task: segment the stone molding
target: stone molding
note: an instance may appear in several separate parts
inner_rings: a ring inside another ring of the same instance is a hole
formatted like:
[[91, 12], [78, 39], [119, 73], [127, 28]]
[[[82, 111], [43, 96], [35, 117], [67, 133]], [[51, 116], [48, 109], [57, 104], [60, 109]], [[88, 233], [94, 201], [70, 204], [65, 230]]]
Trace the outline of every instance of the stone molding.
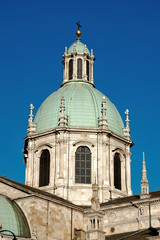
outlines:
[[84, 141], [78, 140], [80, 141], [76, 141], [72, 144], [73, 146], [85, 144], [86, 145], [90, 145], [92, 147], [96, 146], [95, 145], [93, 142], [89, 141]]
[[[127, 205], [115, 207], [108, 208], [106, 208], [110, 206], [101, 206], [101, 209], [105, 211], [106, 213], [106, 211], [109, 212], [115, 210], [120, 210], [130, 208], [134, 208], [132, 209], [136, 208], [130, 203], [130, 205]], [[156, 199], [158, 200], [145, 201], [141, 202], [134, 202], [135, 205], [136, 203], [137, 207], [143, 205], [148, 205], [150, 201], [151, 204], [154, 203], [160, 202], [160, 199]], [[122, 204], [126, 204], [128, 203], [124, 203]]]

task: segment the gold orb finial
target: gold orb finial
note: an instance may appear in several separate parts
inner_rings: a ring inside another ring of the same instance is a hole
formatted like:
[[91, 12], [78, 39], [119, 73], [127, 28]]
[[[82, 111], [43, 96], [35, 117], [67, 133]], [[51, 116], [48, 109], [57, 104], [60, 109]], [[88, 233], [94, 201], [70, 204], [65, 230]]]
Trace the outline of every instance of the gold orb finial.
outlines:
[[79, 38], [81, 35], [81, 29], [80, 31], [81, 26], [79, 20], [78, 23], [75, 24], [78, 26], [78, 30], [76, 32], [77, 37], [78, 35], [78, 39], [76, 40], [80, 40], [80, 38]]
[[79, 29], [76, 31], [76, 34], [79, 38], [81, 35], [81, 31]]

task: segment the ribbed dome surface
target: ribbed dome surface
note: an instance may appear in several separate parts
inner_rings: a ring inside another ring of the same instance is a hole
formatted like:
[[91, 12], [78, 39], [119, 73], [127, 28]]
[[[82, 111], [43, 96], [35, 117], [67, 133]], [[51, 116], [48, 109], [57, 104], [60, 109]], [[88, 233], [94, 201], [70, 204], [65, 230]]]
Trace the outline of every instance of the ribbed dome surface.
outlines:
[[71, 46], [70, 46], [68, 50], [68, 54], [74, 53], [73, 52], [74, 46], [75, 44], [75, 51], [78, 53], [82, 53], [82, 55], [85, 51], [85, 47], [86, 49], [86, 53], [89, 54], [90, 54], [90, 53], [86, 45], [79, 41], [74, 42]]
[[[52, 94], [43, 102], [38, 111], [35, 117], [34, 121], [37, 125], [37, 132], [39, 132], [57, 127], [60, 114], [61, 97], [64, 96], [65, 100], [65, 113], [68, 117], [68, 126], [75, 127], [85, 127], [98, 128], [98, 119], [101, 115], [101, 107], [103, 94], [95, 88], [94, 88], [92, 84], [85, 83], [79, 82], [72, 82], [64, 85], [58, 90]], [[108, 124], [108, 129], [121, 136], [124, 134], [122, 130], [124, 127], [121, 117], [113, 103], [106, 97], [106, 106], [107, 110], [106, 112]]]
[[[10, 199], [5, 196], [0, 194], [0, 222], [2, 225], [2, 229], [0, 230], [8, 230], [12, 231], [15, 235], [16, 236], [20, 237], [29, 238], [30, 236], [30, 232], [28, 224], [26, 219], [22, 211], [15, 202], [10, 200]], [[3, 234], [10, 235], [12, 236], [13, 235], [9, 232], [4, 231]]]

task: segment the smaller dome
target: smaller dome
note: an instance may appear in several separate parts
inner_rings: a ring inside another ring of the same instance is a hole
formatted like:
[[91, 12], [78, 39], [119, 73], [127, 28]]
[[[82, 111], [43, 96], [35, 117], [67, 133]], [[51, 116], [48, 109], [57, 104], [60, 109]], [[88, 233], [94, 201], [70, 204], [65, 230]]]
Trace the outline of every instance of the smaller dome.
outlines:
[[[14, 233], [15, 235], [16, 236], [26, 238], [30, 238], [30, 232], [28, 224], [26, 218], [23, 213], [22, 211], [17, 204], [6, 196], [0, 194], [0, 222], [2, 225], [2, 229], [0, 230], [8, 230]], [[13, 235], [10, 232], [4, 231], [3, 234], [9, 235]]]
[[90, 53], [86, 45], [81, 42], [78, 40], [72, 44], [69, 48], [68, 50], [68, 54], [72, 54], [73, 53], [74, 45], [75, 45], [76, 52], [82, 54], [85, 52], [90, 55]]

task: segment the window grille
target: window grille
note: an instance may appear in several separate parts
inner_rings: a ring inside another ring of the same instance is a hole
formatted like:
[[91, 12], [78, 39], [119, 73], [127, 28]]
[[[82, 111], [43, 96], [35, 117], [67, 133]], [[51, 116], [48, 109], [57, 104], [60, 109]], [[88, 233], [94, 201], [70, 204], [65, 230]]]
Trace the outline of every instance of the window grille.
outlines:
[[91, 153], [89, 148], [85, 146], [81, 146], [77, 148], [75, 155], [75, 182], [78, 183], [84, 183], [88, 184], [91, 183]]

